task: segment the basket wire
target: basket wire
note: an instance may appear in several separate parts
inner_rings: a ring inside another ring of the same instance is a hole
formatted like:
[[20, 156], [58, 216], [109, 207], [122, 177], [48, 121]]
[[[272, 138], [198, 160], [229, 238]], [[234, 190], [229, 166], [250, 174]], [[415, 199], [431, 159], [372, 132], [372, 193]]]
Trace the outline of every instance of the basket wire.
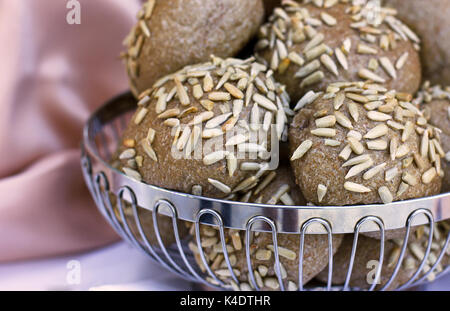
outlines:
[[[170, 271], [189, 281], [201, 283], [210, 287], [220, 289], [239, 289], [243, 288], [233, 269], [226, 243], [224, 230], [232, 227], [227, 225], [227, 219], [223, 215], [223, 209], [216, 210], [209, 201], [205, 203], [202, 198], [195, 198], [199, 203], [189, 220], [180, 218], [179, 210], [185, 206], [176, 207], [169, 197], [169, 191], [157, 190], [153, 206], [147, 206], [137, 194], [153, 195], [135, 187], [137, 182], [133, 180], [111, 167], [108, 163], [118, 144], [132, 112], [135, 102], [130, 94], [126, 93], [119, 96], [108, 103], [93, 115], [85, 127], [81, 161], [85, 181], [100, 212], [119, 235], [123, 239]], [[354, 233], [351, 255], [344, 285], [340, 287], [332, 286], [333, 266], [333, 234], [342, 233], [333, 231], [333, 224], [323, 216], [311, 217], [302, 223], [297, 233], [300, 237], [298, 259], [298, 290], [354, 290], [350, 284], [360, 234], [365, 224], [371, 223], [377, 227], [380, 235], [379, 263], [375, 273], [375, 280], [369, 287], [369, 291], [375, 290], [382, 273], [384, 255], [386, 227], [385, 222], [380, 216], [368, 214], [358, 220], [352, 231], [343, 233]], [[439, 221], [450, 217], [448, 195], [438, 199], [438, 209], [420, 208], [415, 209], [408, 215], [404, 226], [406, 230], [398, 259], [390, 279], [379, 289], [383, 291], [389, 289], [401, 269], [405, 256], [414, 221], [420, 216], [425, 217], [429, 234], [424, 256], [412, 277], [396, 289], [401, 290], [422, 284], [449, 271], [450, 267], [445, 267], [440, 273], [436, 272], [449, 247], [450, 233], [448, 233], [436, 259], [428, 270], [424, 271], [431, 252], [436, 218], [432, 211], [438, 211]], [[328, 277], [326, 285], [318, 287], [306, 287], [303, 283], [303, 274], [305, 238], [309, 228], [314, 225], [321, 226], [328, 239]], [[245, 231], [245, 251], [251, 287], [255, 290], [260, 290], [253, 268], [250, 251], [252, 235], [256, 232], [271, 232], [275, 262], [274, 269], [281, 291], [286, 290], [282, 277], [278, 242], [279, 222], [274, 221], [274, 212], [267, 214], [262, 210], [261, 214], [254, 214], [244, 220], [245, 227], [240, 229]], [[226, 266], [231, 276], [231, 287], [216, 275], [208, 263], [202, 244], [200, 225], [213, 226], [219, 230], [220, 242]], [[195, 240], [205, 272], [196, 263], [193, 252], [188, 246], [188, 239], [180, 236], [178, 220], [187, 221], [194, 226]], [[160, 214], [170, 217], [174, 239], [173, 245], [165, 245], [159, 226], [158, 218]], [[158, 244], [151, 243], [138, 211], [142, 208], [152, 211], [153, 231]], [[137, 231], [133, 231], [130, 221], [126, 216], [124, 201], [131, 205], [132, 218]], [[116, 195], [117, 200], [116, 209], [111, 201], [110, 194]], [[140, 187], [151, 187], [154, 193], [154, 187], [140, 183]], [[184, 195], [170, 192], [171, 197]], [[278, 206], [271, 209], [286, 209], [286, 207]], [[310, 207], [302, 207], [308, 211]], [[221, 206], [228, 203], [220, 202]]]

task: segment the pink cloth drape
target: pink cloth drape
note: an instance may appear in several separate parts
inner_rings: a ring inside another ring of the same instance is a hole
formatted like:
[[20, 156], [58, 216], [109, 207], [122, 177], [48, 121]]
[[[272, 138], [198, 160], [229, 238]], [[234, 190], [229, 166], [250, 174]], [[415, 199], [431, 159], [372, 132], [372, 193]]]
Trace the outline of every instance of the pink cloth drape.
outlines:
[[96, 209], [83, 183], [79, 162], [79, 148], [82, 127], [91, 112], [109, 98], [127, 89], [127, 80], [121, 61], [117, 58], [122, 49], [121, 42], [134, 23], [139, 4], [139, 0], [79, 0], [81, 7], [81, 25], [69, 25], [66, 21], [66, 0], [0, 0], [0, 133], [0, 261], [7, 261], [56, 255], [86, 250], [112, 242], [117, 238]]

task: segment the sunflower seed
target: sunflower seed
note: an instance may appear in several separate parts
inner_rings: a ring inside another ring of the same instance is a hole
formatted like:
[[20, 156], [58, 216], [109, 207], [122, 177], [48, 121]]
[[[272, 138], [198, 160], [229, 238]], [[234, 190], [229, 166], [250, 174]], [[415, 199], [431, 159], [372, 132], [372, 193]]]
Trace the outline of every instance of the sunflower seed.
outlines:
[[386, 163], [382, 163], [382, 164], [376, 166], [367, 171], [363, 176], [364, 181], [365, 180], [369, 180], [375, 176], [379, 173], [386, 167]]
[[236, 146], [238, 146], [238, 151], [241, 152], [247, 152], [251, 153], [258, 152], [267, 152], [266, 148], [264, 146], [256, 144], [257, 143], [242, 143]]
[[350, 146], [351, 145], [346, 145], [341, 152], [340, 151], [339, 158], [340, 158], [345, 161], [347, 161], [350, 156], [352, 152], [352, 150]]
[[373, 165], [373, 161], [370, 159], [360, 164], [354, 166], [350, 169], [345, 177], [345, 179], [348, 179], [357, 175], [371, 167]]
[[290, 52], [288, 55], [289, 60], [299, 66], [303, 66], [305, 62], [304, 60], [298, 53], [294, 52]]
[[378, 191], [379, 195], [383, 203], [386, 204], [393, 202], [393, 197], [390, 191], [386, 186], [383, 186], [378, 189]]
[[169, 109], [165, 111], [157, 116], [158, 119], [164, 119], [176, 117], [180, 114], [180, 110], [176, 108], [172, 108], [174, 109]]
[[194, 98], [199, 99], [203, 96], [203, 91], [202, 87], [198, 84], [197, 84], [193, 86], [193, 94]]
[[298, 78], [302, 78], [306, 77], [320, 68], [320, 64], [319, 60], [315, 60], [307, 64], [302, 67], [295, 73], [294, 77]]
[[337, 59], [339, 63], [342, 67], [344, 70], [348, 70], [348, 68], [349, 68], [347, 59], [344, 53], [338, 48], [335, 49], [335, 54]]
[[208, 178], [208, 182], [218, 189], [219, 190], [226, 194], [232, 193], [231, 192], [231, 188], [219, 181], [211, 178]]
[[305, 106], [308, 105], [316, 100], [321, 94], [322, 93], [315, 93], [313, 90], [309, 91], [299, 100], [294, 109], [294, 111], [298, 111], [299, 110]]
[[207, 129], [211, 129], [216, 127], [222, 124], [227, 120], [228, 120], [232, 113], [226, 113], [221, 115], [220, 115], [211, 119], [207, 122], [206, 121], [205, 128]]
[[125, 174], [130, 177], [138, 181], [141, 181], [142, 179], [140, 173], [135, 170], [125, 167], [122, 168], [122, 169]]
[[168, 118], [170, 119], [166, 119], [163, 123], [165, 125], [171, 127], [175, 127], [180, 125], [180, 120], [175, 118]]
[[434, 163], [435, 162], [437, 157], [434, 144], [433, 144], [431, 140], [429, 143], [429, 154], [428, 152], [430, 162]]
[[367, 114], [367, 116], [370, 120], [380, 122], [384, 122], [393, 118], [390, 115], [376, 111], [369, 111]]
[[147, 114], [149, 110], [143, 107], [139, 111], [136, 115], [135, 120], [134, 118], [134, 123], [137, 125], [139, 125], [143, 120]]
[[320, 128], [312, 130], [311, 129], [311, 134], [316, 136], [323, 137], [327, 137], [331, 138], [336, 136], [336, 130], [331, 128]]
[[327, 146], [336, 147], [340, 145], [342, 143], [336, 140], [329, 139], [325, 139], [324, 144]]
[[411, 121], [407, 121], [405, 125], [405, 127], [402, 133], [402, 137], [401, 138], [402, 142], [406, 142], [407, 140], [414, 131], [414, 125]]
[[437, 173], [436, 169], [437, 168], [433, 167], [428, 170], [422, 175], [422, 181], [424, 184], [428, 184], [432, 182], [432, 180], [436, 177]]
[[293, 154], [291, 158], [291, 162], [292, 161], [302, 158], [311, 147], [312, 145], [312, 141], [310, 140], [306, 140], [300, 144]]
[[393, 167], [393, 168], [386, 171], [385, 176], [385, 181], [389, 182], [393, 180], [398, 174], [399, 172], [398, 173], [398, 169], [397, 167]]
[[[245, 162], [241, 163], [240, 169], [244, 171], [251, 171], [258, 170], [262, 167], [261, 166], [259, 163], [253, 162]], [[256, 192], [255, 190], [255, 194], [257, 194]]]
[[146, 104], [146, 103], [150, 101], [150, 97], [147, 95], [148, 96], [144, 96], [137, 104], [138, 106], [142, 106]]
[[334, 104], [333, 102], [334, 108], [335, 110], [339, 110], [340, 108], [344, 103], [345, 98], [345, 94], [344, 93], [340, 93], [338, 94], [337, 94], [334, 100]]
[[402, 181], [397, 192], [397, 197], [400, 197], [401, 196], [408, 190], [409, 186], [409, 185], [403, 182]]
[[369, 150], [374, 150], [379, 151], [386, 150], [388, 146], [388, 144], [385, 140], [379, 139], [380, 140], [375, 140], [369, 141], [367, 142], [367, 146]]
[[205, 111], [195, 116], [192, 121], [189, 122], [189, 125], [195, 125], [200, 124], [211, 119], [214, 115], [215, 114], [211, 111]]
[[321, 202], [322, 202], [322, 201], [325, 196], [327, 191], [327, 187], [325, 185], [321, 184], [319, 184], [317, 190], [318, 201]]
[[349, 112], [355, 122], [358, 122], [359, 116], [358, 105], [353, 102], [349, 102], [348, 105]]
[[123, 160], [127, 159], [131, 159], [131, 158], [135, 157], [136, 153], [135, 149], [130, 149], [132, 148], [124, 150], [119, 156], [119, 159]]
[[403, 144], [399, 146], [396, 153], [396, 158], [401, 158], [407, 155], [410, 151], [410, 150], [407, 144]]
[[397, 74], [395, 69], [391, 62], [390, 61], [387, 57], [382, 57], [379, 59], [380, 63], [387, 73], [394, 79], [398, 78], [397, 77]]
[[337, 24], [336, 18], [324, 12], [322, 12], [320, 16], [321, 16], [322, 21], [329, 26], [333, 26]]
[[345, 182], [344, 184], [344, 188], [349, 191], [351, 192], [360, 193], [367, 193], [371, 192], [371, 189], [359, 184], [351, 182]]
[[264, 249], [258, 249], [255, 254], [255, 258], [258, 260], [265, 261], [270, 259], [271, 257], [272, 252], [270, 250]]
[[408, 58], [409, 54], [410, 53], [406, 52], [400, 56], [396, 63], [396, 69], [398, 70], [402, 69], [404, 65], [405, 65]]
[[240, 89], [229, 83], [225, 83], [224, 87], [232, 96], [238, 99], [240, 99], [244, 98], [244, 95]]
[[360, 155], [364, 152], [364, 146], [356, 139], [352, 137], [348, 137], [347, 139], [352, 150], [355, 154]]
[[321, 54], [320, 60], [325, 67], [332, 73], [336, 76], [340, 76], [339, 75], [338, 69], [336, 65], [329, 55], [325, 54], [323, 54], [322, 56]]
[[385, 83], [386, 81], [385, 79], [377, 75], [373, 72], [372, 71], [365, 68], [363, 68], [358, 71], [358, 73], [359, 77], [366, 80], [371, 80], [375, 82], [381, 83]]
[[336, 117], [333, 115], [329, 115], [315, 120], [316, 127], [320, 128], [324, 128], [333, 127], [336, 123]]
[[208, 99], [212, 101], [227, 101], [231, 100], [231, 96], [230, 93], [226, 92], [210, 92], [208, 95]]
[[[342, 113], [338, 111], [336, 111], [335, 114], [336, 120], [339, 124], [345, 128], [349, 129], [353, 129], [353, 126], [351, 121]], [[316, 120], [316, 124], [317, 126], [317, 122]]]
[[318, 83], [323, 80], [325, 76], [323, 72], [321, 71], [316, 71], [316, 72], [312, 74], [307, 77], [301, 82], [300, 87], [307, 87], [312, 85]]
[[406, 183], [411, 186], [413, 186], [417, 185], [418, 181], [416, 177], [415, 177], [409, 173], [408, 172], [404, 172], [402, 175], [402, 180]]
[[389, 120], [390, 121], [387, 121], [388, 126], [389, 126], [394, 129], [397, 130], [404, 130], [405, 126], [397, 122]]
[[206, 165], [211, 165], [224, 159], [230, 153], [227, 151], [222, 151], [224, 150], [220, 151], [213, 152], [205, 156], [204, 155], [203, 162]]

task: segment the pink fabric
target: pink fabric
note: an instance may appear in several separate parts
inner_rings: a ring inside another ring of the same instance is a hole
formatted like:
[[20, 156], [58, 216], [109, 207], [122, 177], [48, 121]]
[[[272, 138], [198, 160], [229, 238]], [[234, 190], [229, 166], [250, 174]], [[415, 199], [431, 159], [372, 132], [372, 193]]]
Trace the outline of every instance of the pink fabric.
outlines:
[[1, 70], [0, 79], [0, 261], [7, 261], [55, 255], [91, 249], [118, 239], [96, 209], [83, 183], [79, 162], [79, 146], [83, 124], [93, 110], [111, 97], [127, 89], [127, 81], [123, 66], [118, 57], [123, 39], [133, 24], [139, 5], [139, 0], [81, 0], [81, 25], [69, 25], [66, 21], [66, 0], [0, 0], [0, 66]]

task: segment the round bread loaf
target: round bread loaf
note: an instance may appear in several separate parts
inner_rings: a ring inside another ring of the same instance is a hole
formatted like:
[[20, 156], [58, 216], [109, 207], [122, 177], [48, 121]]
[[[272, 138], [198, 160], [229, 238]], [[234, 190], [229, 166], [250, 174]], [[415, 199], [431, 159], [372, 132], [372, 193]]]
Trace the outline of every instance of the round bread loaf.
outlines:
[[124, 134], [123, 143], [119, 151], [122, 170], [129, 176], [153, 185], [186, 193], [201, 194], [208, 197], [231, 199], [251, 189], [270, 170], [276, 169], [278, 165], [278, 145], [280, 140], [287, 137], [287, 118], [284, 108], [289, 106], [289, 99], [282, 86], [275, 82], [266, 67], [249, 59], [245, 60], [212, 58], [211, 62], [186, 67], [178, 72], [164, 77], [150, 89], [140, 95], [138, 109]]
[[127, 50], [123, 55], [130, 80], [130, 86], [132, 91], [136, 96], [151, 86], [160, 78], [182, 68], [184, 66], [200, 62], [207, 61], [211, 54], [223, 57], [233, 56], [239, 52], [256, 32], [263, 19], [264, 11], [262, 0], [249, 0], [245, 1], [233, 0], [224, 0], [220, 1], [212, 0], [148, 0], [138, 14], [138, 21], [124, 41]]
[[[230, 263], [240, 283], [240, 287], [233, 281], [224, 259], [218, 228], [207, 226], [200, 226], [200, 233], [203, 249], [209, 266], [216, 276], [229, 286], [236, 290], [252, 290], [253, 286], [250, 280], [246, 258], [245, 241], [245, 231], [225, 229], [225, 234]], [[305, 205], [305, 200], [296, 186], [292, 173], [286, 164], [274, 171], [274, 177], [268, 177], [271, 181], [263, 181], [257, 186], [250, 197], [245, 196], [240, 200], [253, 203], [295, 205]], [[263, 290], [280, 290], [280, 285], [276, 276], [274, 267], [275, 263], [272, 234], [264, 233], [254, 233], [250, 247], [251, 258], [256, 282], [259, 288]], [[283, 283], [286, 290], [298, 290], [298, 273], [300, 236], [296, 234], [278, 234], [277, 244], [278, 243]], [[328, 235], [305, 235], [304, 261], [303, 268], [303, 286], [312, 279], [328, 264]], [[196, 242], [190, 242], [190, 248], [194, 252], [196, 260], [203, 272], [207, 271], [201, 260]], [[333, 252], [336, 252], [342, 240], [342, 235], [333, 235]], [[214, 283], [213, 279], [208, 279]]]
[[448, 17], [450, 14], [450, 1], [446, 0], [429, 0], [425, 1], [421, 0], [385, 0], [386, 5], [397, 9], [398, 13], [397, 16], [415, 31], [419, 36], [422, 41], [421, 57], [424, 77], [435, 84], [442, 83], [446, 85], [450, 85], [450, 42], [448, 39], [450, 35], [450, 21]]
[[441, 183], [439, 161], [441, 156], [434, 147], [437, 142], [434, 127], [428, 124], [421, 111], [411, 102], [412, 98], [410, 94], [388, 91], [379, 85], [360, 82], [352, 83], [337, 83], [329, 85], [327, 94], [302, 99], [307, 105], [295, 116], [289, 131], [289, 142], [292, 156], [291, 161], [297, 183], [306, 199], [316, 205], [347, 205], [384, 203], [434, 195], [440, 193]]
[[[364, 236], [359, 236], [353, 268], [349, 286], [367, 290], [373, 283], [379, 258], [380, 246], [380, 241]], [[422, 225], [409, 239], [408, 245], [400, 270], [388, 289], [393, 290], [405, 284], [415, 273], [424, 257], [428, 241], [428, 227]], [[335, 285], [343, 285], [348, 271], [354, 236], [350, 234], [345, 236], [341, 245], [338, 251], [334, 257], [333, 268], [333, 276], [332, 283]], [[403, 241], [401, 238], [394, 240], [387, 240], [385, 244], [383, 264], [380, 277], [380, 281], [376, 288], [379, 289], [387, 283], [392, 275], [399, 258]], [[423, 270], [422, 275], [430, 269], [436, 261], [445, 243], [445, 240], [449, 230], [449, 221], [436, 224], [437, 228], [433, 242], [435, 246], [431, 251]], [[442, 272], [450, 263], [450, 253], [447, 251], [441, 261], [433, 272], [428, 277], [428, 281], [433, 281], [438, 273]], [[323, 282], [327, 282], [328, 272], [327, 268], [317, 276], [317, 279]]]
[[442, 168], [444, 175], [442, 188], [441, 192], [443, 193], [450, 192], [450, 88], [443, 89], [439, 86], [430, 87], [429, 83], [425, 83], [424, 87], [418, 94], [415, 100], [416, 103], [421, 105], [424, 110], [424, 114], [430, 124], [439, 128], [442, 132], [437, 133], [438, 137], [437, 141], [441, 143], [439, 144], [435, 143], [436, 151], [440, 154], [445, 156], [441, 163]]
[[307, 1], [303, 4], [295, 1], [286, 0], [281, 8], [276, 8], [268, 23], [261, 26], [259, 33], [259, 41], [254, 48], [258, 61], [264, 62], [274, 70], [276, 79], [287, 86], [287, 90], [293, 101], [297, 100], [310, 90], [324, 91], [331, 82], [369, 80], [384, 84], [388, 88], [403, 92], [415, 93], [419, 88], [421, 77], [421, 69], [418, 51], [420, 41], [412, 31], [394, 17], [392, 10], [382, 8], [378, 10], [370, 2], [366, 5], [353, 5], [349, 1]]

